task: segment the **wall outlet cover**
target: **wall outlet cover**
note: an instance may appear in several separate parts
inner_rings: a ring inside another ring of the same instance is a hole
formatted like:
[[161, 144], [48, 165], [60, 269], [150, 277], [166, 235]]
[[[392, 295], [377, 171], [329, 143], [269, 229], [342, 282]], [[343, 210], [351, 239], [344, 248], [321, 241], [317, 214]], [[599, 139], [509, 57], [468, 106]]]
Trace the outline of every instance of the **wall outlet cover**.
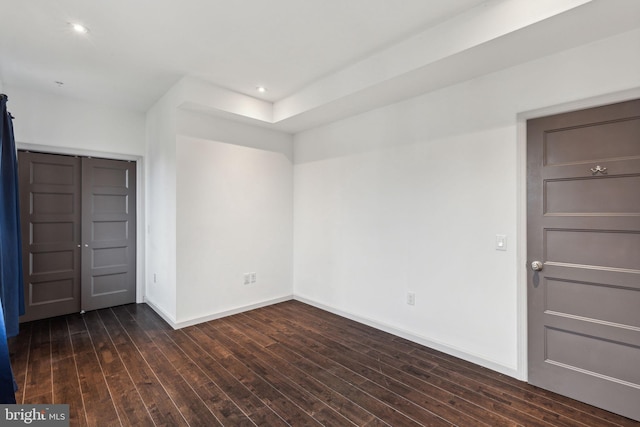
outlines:
[[407, 304], [410, 305], [415, 305], [415, 293], [411, 292], [408, 292], [407, 295]]

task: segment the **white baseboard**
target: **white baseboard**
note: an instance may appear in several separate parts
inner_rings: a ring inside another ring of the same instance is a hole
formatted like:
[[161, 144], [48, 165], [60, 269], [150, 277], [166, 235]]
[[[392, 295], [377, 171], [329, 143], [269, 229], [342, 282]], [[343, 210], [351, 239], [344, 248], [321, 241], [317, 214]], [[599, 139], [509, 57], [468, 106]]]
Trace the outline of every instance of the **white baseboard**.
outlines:
[[487, 368], [514, 378], [519, 379], [518, 370], [514, 368], [508, 367], [477, 355], [472, 354], [460, 349], [441, 343], [418, 336], [414, 334], [392, 326], [346, 312], [300, 296], [294, 295], [293, 299], [318, 308], [363, 324], [408, 340], [416, 343], [442, 352], [464, 360]]
[[281, 297], [267, 300], [261, 302], [239, 307], [229, 310], [214, 313], [204, 316], [196, 317], [186, 320], [178, 322], [171, 316], [170, 316], [160, 308], [145, 298], [145, 302], [161, 317], [174, 329], [179, 329], [213, 320], [244, 312], [263, 307], [287, 301], [293, 299], [293, 294]]
[[183, 321], [178, 322], [151, 301], [144, 299], [146, 303], [174, 329], [178, 329], [217, 319], [286, 301], [293, 299], [357, 322], [394, 335], [467, 361], [520, 380], [518, 370], [451, 346], [418, 336], [406, 331], [377, 321], [349, 313], [297, 295], [288, 295], [256, 303]]
[[176, 321], [174, 317], [167, 313], [161, 308], [145, 296], [143, 302], [146, 304], [156, 312], [164, 321], [170, 325], [175, 329], [174, 325], [176, 324]]

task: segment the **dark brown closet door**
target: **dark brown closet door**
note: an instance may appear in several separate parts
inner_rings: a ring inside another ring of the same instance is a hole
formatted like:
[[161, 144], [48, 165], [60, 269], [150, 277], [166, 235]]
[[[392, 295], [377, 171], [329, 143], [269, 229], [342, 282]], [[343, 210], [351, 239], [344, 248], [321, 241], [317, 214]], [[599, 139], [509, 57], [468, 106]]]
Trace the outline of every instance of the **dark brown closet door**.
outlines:
[[135, 261], [136, 245], [135, 234], [136, 170], [134, 162], [87, 158], [82, 158], [82, 165], [82, 285], [82, 310], [91, 310], [135, 302]]
[[136, 243], [135, 238], [136, 164], [132, 162], [24, 152], [18, 152], [20, 181], [21, 213], [25, 286], [25, 315], [20, 318], [22, 322], [135, 302], [136, 280], [135, 263]]
[[80, 159], [75, 157], [23, 152], [18, 152], [19, 176], [23, 249], [23, 263], [25, 298], [25, 315], [21, 317], [21, 322], [56, 316], [80, 311], [80, 250], [78, 246], [80, 242]]

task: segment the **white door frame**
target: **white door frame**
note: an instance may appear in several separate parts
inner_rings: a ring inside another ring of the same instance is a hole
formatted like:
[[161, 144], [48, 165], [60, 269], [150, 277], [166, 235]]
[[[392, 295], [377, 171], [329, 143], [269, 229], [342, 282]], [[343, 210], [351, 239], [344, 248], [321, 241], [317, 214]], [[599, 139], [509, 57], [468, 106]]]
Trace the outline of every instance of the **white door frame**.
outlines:
[[117, 160], [136, 161], [136, 178], [137, 182], [136, 191], [136, 303], [140, 303], [144, 302], [145, 287], [145, 247], [146, 243], [144, 229], [145, 231], [144, 198], [144, 171], [143, 156], [99, 151], [74, 148], [44, 145], [16, 142], [16, 149], [35, 152], [76, 156], [103, 158]]
[[518, 378], [524, 381], [528, 381], [527, 314], [527, 279], [530, 272], [527, 262], [527, 179], [526, 151], [527, 146], [526, 129], [526, 121], [530, 119], [600, 106], [640, 98], [640, 88], [627, 90], [536, 109], [519, 113], [517, 117], [517, 204], [517, 263], [517, 347], [517, 372]]

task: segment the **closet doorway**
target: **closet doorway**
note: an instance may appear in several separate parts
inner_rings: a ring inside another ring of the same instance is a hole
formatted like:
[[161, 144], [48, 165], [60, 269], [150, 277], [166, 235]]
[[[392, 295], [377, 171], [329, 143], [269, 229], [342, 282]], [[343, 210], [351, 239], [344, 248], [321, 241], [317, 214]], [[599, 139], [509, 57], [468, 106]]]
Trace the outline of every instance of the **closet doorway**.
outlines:
[[22, 322], [136, 302], [136, 162], [18, 151], [25, 302], [25, 315], [20, 318]]

